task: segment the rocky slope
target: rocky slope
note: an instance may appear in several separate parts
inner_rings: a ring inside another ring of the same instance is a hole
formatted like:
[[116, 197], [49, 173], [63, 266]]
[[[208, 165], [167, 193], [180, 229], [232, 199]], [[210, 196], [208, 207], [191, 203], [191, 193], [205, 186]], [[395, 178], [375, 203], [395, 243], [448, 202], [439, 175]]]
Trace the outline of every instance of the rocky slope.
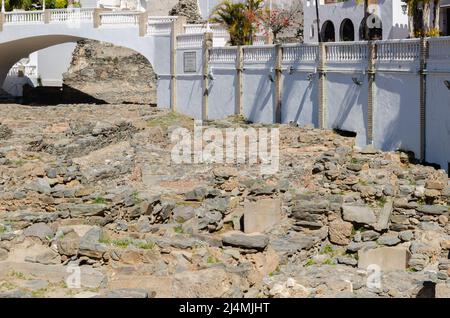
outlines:
[[[382, 153], [369, 148], [361, 150], [354, 148], [354, 139], [341, 136], [331, 131], [295, 127], [290, 125], [280, 125], [280, 171], [273, 176], [261, 176], [259, 166], [206, 164], [178, 165], [171, 160], [170, 132], [181, 126], [192, 130], [192, 121], [188, 118], [139, 105], [69, 106], [38, 108], [4, 104], [0, 110], [1, 125], [0, 144], [0, 296], [39, 297], [432, 297], [450, 297], [450, 229], [449, 216], [450, 186], [445, 172], [410, 163], [407, 156], [401, 153]], [[221, 129], [257, 127], [262, 125], [248, 125], [236, 118], [208, 124]], [[74, 275], [78, 270], [81, 279], [79, 288], [73, 288]], [[385, 259], [379, 268], [370, 265]]]
[[63, 76], [64, 91], [71, 91], [73, 95], [77, 95], [78, 93], [85, 94], [95, 99], [109, 103], [129, 103], [156, 104], [156, 81], [155, 74], [151, 65], [143, 56], [129, 49], [95, 41], [87, 40], [79, 41], [73, 54], [73, 58], [70, 66], [68, 70]]

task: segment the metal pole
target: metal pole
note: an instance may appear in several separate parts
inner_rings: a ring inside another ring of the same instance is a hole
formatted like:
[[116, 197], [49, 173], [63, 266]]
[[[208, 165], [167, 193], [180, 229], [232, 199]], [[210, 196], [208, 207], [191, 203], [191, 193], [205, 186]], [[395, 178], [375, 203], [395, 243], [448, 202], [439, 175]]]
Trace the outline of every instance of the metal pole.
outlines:
[[211, 14], [209, 13], [210, 7], [210, 0], [207, 0], [207, 32], [210, 32], [211, 29], [210, 28], [209, 15]]
[[318, 0], [315, 0], [316, 12], [316, 20], [317, 26], [318, 38], [318, 42], [320, 43], [322, 42], [320, 26], [319, 9], [319, 5]]

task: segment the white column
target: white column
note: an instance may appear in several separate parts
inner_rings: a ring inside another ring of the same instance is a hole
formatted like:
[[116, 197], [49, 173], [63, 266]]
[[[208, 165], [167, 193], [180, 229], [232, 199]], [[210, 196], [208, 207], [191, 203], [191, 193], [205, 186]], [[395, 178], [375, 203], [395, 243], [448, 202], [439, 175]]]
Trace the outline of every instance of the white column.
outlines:
[[4, 13], [5, 11], [5, 0], [2, 0], [1, 8], [1, 12]]
[[43, 8], [44, 12], [46, 8], [46, 4], [45, 0], [43, 0]]

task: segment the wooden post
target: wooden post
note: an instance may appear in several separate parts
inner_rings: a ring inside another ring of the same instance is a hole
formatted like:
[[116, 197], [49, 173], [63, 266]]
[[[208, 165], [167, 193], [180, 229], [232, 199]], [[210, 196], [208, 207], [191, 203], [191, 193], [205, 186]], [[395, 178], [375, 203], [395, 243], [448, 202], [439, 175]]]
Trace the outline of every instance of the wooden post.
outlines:
[[100, 14], [102, 11], [102, 9], [100, 8], [95, 8], [93, 12], [93, 27], [98, 29], [101, 24], [101, 19]]
[[367, 145], [373, 144], [373, 122], [375, 102], [375, 68], [376, 50], [376, 46], [373, 41], [368, 41], [368, 59], [369, 57], [368, 64], [368, 106], [367, 129]]
[[4, 12], [0, 12], [0, 32], [4, 31], [3, 30], [3, 25], [5, 20], [5, 16]]
[[235, 97], [236, 95], [235, 102], [235, 115], [243, 115], [243, 106], [242, 102], [243, 90], [243, 81], [244, 59], [244, 53], [242, 45], [237, 47], [236, 69], [236, 88]]
[[326, 120], [326, 109], [327, 105], [326, 90], [326, 47], [324, 43], [320, 41], [319, 46], [319, 56], [318, 77], [319, 75], [318, 84], [318, 125], [321, 130], [327, 127]]
[[281, 123], [282, 121], [282, 112], [281, 114], [282, 106], [282, 59], [283, 49], [281, 45], [277, 44], [275, 47], [276, 54], [275, 67], [274, 72], [275, 70], [275, 99], [274, 103], [275, 107], [275, 123]]
[[51, 11], [47, 10], [44, 10], [43, 15], [44, 13], [44, 22], [45, 24], [49, 24], [51, 19]]
[[420, 161], [425, 163], [426, 159], [426, 97], [426, 93], [427, 71], [428, 47], [428, 43], [426, 39], [422, 37], [420, 43], [420, 69], [419, 73], [420, 77]]
[[177, 82], [176, 84], [177, 64], [176, 62], [177, 58], [177, 36], [183, 33], [184, 27], [187, 21], [186, 17], [181, 16], [172, 22], [171, 31], [171, 42], [170, 65], [170, 74], [171, 78], [170, 89], [171, 96], [170, 105], [172, 111], [176, 111], [177, 99]]
[[148, 17], [149, 15], [147, 11], [142, 13], [139, 16], [139, 35], [142, 37], [146, 35], [147, 34], [148, 22]]
[[202, 63], [203, 65], [202, 75], [203, 80], [202, 87], [202, 120], [207, 120], [208, 118], [209, 86], [210, 82], [209, 73], [209, 68], [210, 50], [213, 45], [213, 33], [208, 32], [204, 34], [203, 45]]

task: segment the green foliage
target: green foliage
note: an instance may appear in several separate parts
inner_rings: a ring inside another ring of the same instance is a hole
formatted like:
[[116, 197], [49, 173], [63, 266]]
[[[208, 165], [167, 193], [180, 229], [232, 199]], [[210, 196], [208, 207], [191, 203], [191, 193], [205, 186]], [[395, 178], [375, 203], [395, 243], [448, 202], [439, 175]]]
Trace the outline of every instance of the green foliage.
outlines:
[[226, 0], [217, 6], [213, 13], [213, 18], [210, 20], [214, 23], [218, 23], [224, 26], [230, 34], [230, 44], [234, 46], [237, 45], [251, 45], [253, 42], [253, 37], [257, 30], [257, 20], [258, 16], [261, 11], [264, 4], [264, 0], [247, 0], [241, 3], [234, 3], [230, 0]]
[[133, 244], [137, 247], [141, 249], [149, 250], [154, 248], [155, 247], [155, 243], [153, 242], [139, 242], [135, 244]]
[[219, 260], [215, 257], [211, 255], [209, 257], [208, 255], [207, 262], [209, 264], [215, 264], [219, 263]]
[[102, 197], [97, 197], [91, 202], [94, 204], [104, 204], [106, 203], [106, 199], [105, 199]]
[[[24, 10], [41, 10], [43, 6], [43, 0], [5, 0], [5, 7], [6, 11], [11, 11], [15, 9]], [[54, 9], [65, 8], [69, 5], [67, 0], [45, 0], [46, 9]]]
[[133, 240], [130, 238], [119, 238], [121, 239], [116, 239], [112, 241], [112, 244], [120, 248], [126, 248], [130, 245], [133, 244]]
[[312, 266], [317, 264], [316, 261], [312, 260], [314, 259], [309, 259], [305, 265], [305, 267], [307, 267]]
[[181, 225], [174, 227], [174, 232], [178, 234], [182, 234], [184, 233], [183, 229]]

